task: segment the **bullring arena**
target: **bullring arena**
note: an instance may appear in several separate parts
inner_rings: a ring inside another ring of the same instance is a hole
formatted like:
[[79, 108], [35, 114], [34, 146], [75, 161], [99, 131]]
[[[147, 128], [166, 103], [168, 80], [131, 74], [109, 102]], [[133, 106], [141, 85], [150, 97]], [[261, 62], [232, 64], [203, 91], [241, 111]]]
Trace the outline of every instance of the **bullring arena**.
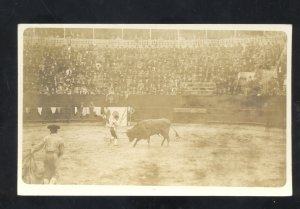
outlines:
[[[242, 187], [280, 187], [286, 184], [287, 153], [286, 116], [286, 79], [287, 75], [286, 56], [286, 36], [281, 32], [261, 31], [153, 30], [149, 29], [63, 28], [28, 28], [23, 33], [23, 81], [22, 126], [22, 156], [23, 160], [42, 139], [49, 134], [48, 125], [55, 124], [60, 126], [58, 133], [62, 138], [65, 146], [64, 153], [59, 160], [57, 185], [131, 185], [154, 186], [219, 186]], [[126, 134], [127, 130], [142, 120], [164, 118], [171, 120], [171, 126], [181, 136], [176, 138], [174, 130], [170, 130], [170, 145], [161, 146], [162, 136], [152, 135], [149, 147], [146, 140], [141, 140], [134, 148]], [[119, 138], [116, 146], [110, 142], [111, 134], [108, 126], [112, 112], [120, 115], [116, 132]], [[34, 162], [37, 167], [36, 174], [43, 174], [44, 151], [34, 152]], [[24, 183], [39, 183], [43, 182], [26, 182], [23, 171]]]
[[[164, 185], [173, 186], [178, 185], [201, 186], [239, 186], [276, 187], [285, 185], [285, 160], [286, 152], [285, 133], [282, 129], [274, 128], [267, 132], [264, 127], [244, 125], [194, 124], [174, 124], [173, 126], [183, 138], [175, 140], [175, 135], [170, 131], [171, 140], [169, 146], [160, 146], [162, 139], [159, 135], [151, 137], [151, 144], [148, 148], [146, 140], [139, 142], [134, 149], [124, 134], [125, 128], [120, 129], [120, 138], [118, 147], [111, 145], [108, 140], [109, 130], [98, 123], [69, 123], [71, 124], [61, 124], [60, 134], [65, 140], [66, 151], [60, 162], [60, 175], [59, 184], [112, 185]], [[23, 144], [24, 154], [28, 153], [32, 142], [36, 143], [49, 133], [45, 124], [32, 124], [24, 126]], [[36, 160], [42, 168], [43, 152], [36, 153]]]

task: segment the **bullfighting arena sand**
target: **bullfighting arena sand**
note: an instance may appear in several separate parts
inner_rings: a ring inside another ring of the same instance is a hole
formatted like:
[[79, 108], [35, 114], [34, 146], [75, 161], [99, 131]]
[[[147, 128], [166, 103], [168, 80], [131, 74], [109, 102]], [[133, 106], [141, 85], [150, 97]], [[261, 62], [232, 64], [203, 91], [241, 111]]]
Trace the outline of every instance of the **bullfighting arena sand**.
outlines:
[[[146, 140], [140, 141], [134, 149], [125, 134], [126, 128], [118, 128], [119, 146], [109, 145], [109, 129], [96, 123], [60, 123], [61, 128], [58, 133], [65, 139], [65, 153], [60, 162], [59, 169], [60, 177], [57, 184], [114, 185], [158, 185], [179, 186], [183, 185], [194, 186], [250, 186], [277, 187], [285, 185], [286, 147], [285, 130], [273, 128], [266, 132], [263, 126], [211, 124], [173, 124], [174, 129], [179, 133], [182, 139], [175, 139], [174, 131], [170, 130], [170, 145], [161, 147], [160, 144], [162, 140], [161, 136], [152, 136], [149, 148]], [[23, 132], [23, 154], [28, 153], [32, 143], [37, 143], [48, 134], [47, 124], [25, 124]], [[42, 169], [43, 151], [39, 151], [35, 156], [38, 166]]]

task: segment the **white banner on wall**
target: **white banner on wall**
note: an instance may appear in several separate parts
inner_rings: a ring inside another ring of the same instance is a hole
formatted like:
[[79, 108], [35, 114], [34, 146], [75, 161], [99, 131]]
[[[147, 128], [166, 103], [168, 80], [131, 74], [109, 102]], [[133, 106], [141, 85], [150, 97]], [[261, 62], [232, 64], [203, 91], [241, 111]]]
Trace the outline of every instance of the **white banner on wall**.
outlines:
[[125, 107], [105, 107], [104, 110], [104, 112], [106, 116], [107, 121], [111, 120], [114, 115], [118, 115], [119, 117], [118, 122], [120, 127], [121, 126], [127, 126], [127, 109], [129, 108]]

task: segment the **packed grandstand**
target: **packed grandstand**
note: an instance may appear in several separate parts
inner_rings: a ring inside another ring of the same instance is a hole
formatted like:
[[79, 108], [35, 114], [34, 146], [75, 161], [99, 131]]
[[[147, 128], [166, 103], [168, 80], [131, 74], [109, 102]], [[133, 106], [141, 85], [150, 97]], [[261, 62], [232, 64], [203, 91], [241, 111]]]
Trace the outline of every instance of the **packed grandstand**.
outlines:
[[43, 28], [41, 29], [27, 29], [24, 34], [23, 60], [24, 88], [24, 93], [47, 95], [95, 94], [100, 95], [117, 94], [125, 97], [129, 95], [285, 95], [286, 66], [286, 36], [280, 32], [274, 33], [238, 31], [222, 31], [154, 30], [141, 29], [137, 30], [105, 29], [51, 29]]

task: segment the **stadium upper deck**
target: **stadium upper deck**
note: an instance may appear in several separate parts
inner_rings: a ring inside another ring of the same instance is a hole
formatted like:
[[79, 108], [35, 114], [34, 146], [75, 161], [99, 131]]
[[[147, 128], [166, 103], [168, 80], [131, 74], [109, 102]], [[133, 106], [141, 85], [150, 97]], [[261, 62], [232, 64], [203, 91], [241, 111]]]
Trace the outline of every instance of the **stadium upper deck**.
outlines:
[[[280, 32], [220, 31], [159, 30], [105, 29], [35, 28], [37, 29], [27, 29], [24, 34], [24, 92], [29, 92], [37, 94], [89, 94], [150, 95], [207, 94], [238, 94], [253, 95], [264, 94], [273, 95], [284, 94], [284, 83], [286, 71], [285, 36]], [[246, 72], [246, 77], [240, 74]]]

